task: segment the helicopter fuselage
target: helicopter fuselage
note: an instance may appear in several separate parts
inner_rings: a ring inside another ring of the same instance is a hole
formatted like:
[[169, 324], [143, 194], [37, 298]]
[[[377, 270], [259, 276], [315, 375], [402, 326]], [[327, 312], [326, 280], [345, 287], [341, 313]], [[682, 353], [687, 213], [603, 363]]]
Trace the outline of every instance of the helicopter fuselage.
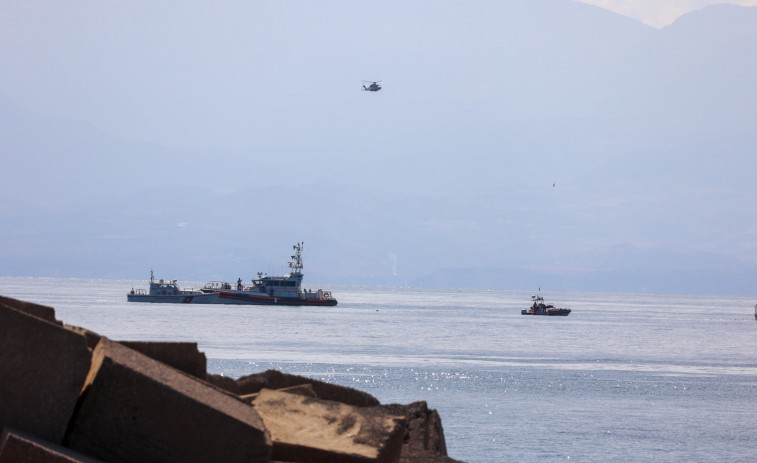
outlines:
[[370, 91], [375, 92], [381, 90], [382, 87], [377, 83], [379, 82], [372, 82], [367, 88], [364, 84], [363, 86], [363, 90], [366, 91]]

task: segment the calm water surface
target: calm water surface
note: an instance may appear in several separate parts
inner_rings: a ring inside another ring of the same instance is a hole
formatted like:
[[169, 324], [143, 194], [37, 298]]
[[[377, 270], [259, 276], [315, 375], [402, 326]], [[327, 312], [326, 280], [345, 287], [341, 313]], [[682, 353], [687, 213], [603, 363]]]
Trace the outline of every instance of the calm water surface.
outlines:
[[757, 327], [753, 298], [544, 292], [546, 301], [574, 309], [569, 317], [521, 317], [532, 293], [519, 291], [488, 291], [368, 288], [333, 288], [340, 305], [332, 308], [151, 304], [126, 303], [126, 291], [147, 286], [145, 281], [133, 281], [0, 277], [0, 294], [54, 306], [58, 318], [68, 324], [85, 327], [117, 340], [196, 341], [209, 360], [209, 372], [235, 377], [272, 368], [359, 388], [376, 396], [383, 403], [407, 403], [425, 399], [442, 417], [450, 457], [469, 462], [630, 461], [752, 462], [755, 458], [754, 432], [757, 427]]

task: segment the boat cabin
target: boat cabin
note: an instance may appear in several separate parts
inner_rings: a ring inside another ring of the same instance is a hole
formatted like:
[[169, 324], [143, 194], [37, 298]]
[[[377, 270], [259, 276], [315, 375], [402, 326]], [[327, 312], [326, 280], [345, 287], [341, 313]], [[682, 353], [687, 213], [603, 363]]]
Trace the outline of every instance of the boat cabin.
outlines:
[[291, 273], [283, 277], [262, 276], [260, 272], [257, 279], [252, 280], [253, 285], [253, 289], [267, 294], [272, 296], [283, 297], [298, 297], [303, 277], [302, 273]]

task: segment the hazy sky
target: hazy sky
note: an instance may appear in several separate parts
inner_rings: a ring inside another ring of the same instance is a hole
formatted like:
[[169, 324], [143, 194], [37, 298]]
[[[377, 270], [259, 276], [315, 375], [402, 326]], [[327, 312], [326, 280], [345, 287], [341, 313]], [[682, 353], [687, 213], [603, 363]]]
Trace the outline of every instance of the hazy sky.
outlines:
[[757, 0], [578, 0], [584, 3], [599, 6], [623, 15], [637, 19], [651, 26], [660, 28], [670, 24], [682, 15], [709, 5], [727, 3], [744, 6], [757, 6]]
[[[685, 276], [704, 268], [717, 275], [704, 281], [755, 281], [719, 272], [757, 264], [756, 156], [757, 94], [752, 76], [757, 75], [757, 7], [729, 6], [706, 8], [708, 1], [609, 2], [564, 0], [416, 0], [225, 2], [121, 0], [30, 0], [5, 4], [0, 19], [0, 262], [0, 272], [22, 275], [141, 275], [149, 265], [180, 270], [197, 267], [196, 278], [247, 268], [266, 270], [261, 259], [302, 240], [329, 256], [307, 260], [334, 267], [313, 270], [322, 274], [389, 278], [427, 275], [444, 268], [538, 267], [586, 271], [653, 267], [684, 282], [663, 290], [705, 290]], [[599, 276], [626, 286], [586, 284], [583, 288], [633, 291], [649, 285], [618, 272]], [[644, 24], [664, 16], [668, 22], [689, 10], [694, 14], [661, 30]], [[362, 92], [363, 79], [384, 80], [381, 93]], [[511, 287], [537, 285], [500, 276]], [[99, 207], [104, 197], [116, 207]]]

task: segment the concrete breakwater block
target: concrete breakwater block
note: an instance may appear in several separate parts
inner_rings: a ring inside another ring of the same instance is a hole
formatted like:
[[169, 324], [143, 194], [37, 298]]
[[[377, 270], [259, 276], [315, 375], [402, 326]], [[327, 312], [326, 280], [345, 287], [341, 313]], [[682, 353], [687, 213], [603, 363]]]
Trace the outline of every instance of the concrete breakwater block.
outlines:
[[86, 337], [88, 347], [93, 350], [99, 342], [103, 337], [103, 336], [87, 329], [75, 326], [64, 324], [64, 327], [69, 330], [78, 333]]
[[379, 401], [368, 393], [355, 389], [295, 375], [283, 373], [277, 370], [266, 370], [266, 371], [241, 377], [236, 381], [239, 386], [239, 395], [247, 395], [258, 392], [264, 388], [269, 389], [281, 389], [306, 384], [310, 384], [313, 390], [320, 399], [335, 401], [354, 406], [374, 406], [379, 405]]
[[206, 376], [205, 381], [219, 388], [236, 395], [240, 395], [240, 390], [236, 380], [232, 378], [227, 376], [219, 375], [208, 373]]
[[102, 463], [102, 461], [72, 451], [68, 449], [43, 440], [31, 435], [14, 430], [6, 427], [0, 435], [0, 463]]
[[436, 410], [430, 409], [425, 401], [419, 401], [407, 405], [397, 404], [382, 405], [381, 408], [394, 415], [401, 416], [406, 420], [406, 431], [400, 457], [400, 463], [461, 463], [447, 456], [446, 443], [441, 418]]
[[413, 447], [429, 451], [435, 454], [443, 455], [447, 455], [446, 443], [440, 416], [436, 410], [429, 409], [425, 401], [419, 401], [406, 405], [396, 404], [382, 405], [381, 407], [392, 414], [404, 417], [407, 423], [407, 435], [405, 439], [404, 447]]
[[391, 414], [379, 407], [354, 407], [341, 403], [273, 390], [262, 389], [251, 404], [258, 411], [270, 433], [273, 444], [272, 459], [292, 462], [371, 463], [398, 462], [405, 431], [405, 424], [402, 418]]
[[92, 354], [83, 335], [66, 329], [61, 325], [21, 312], [0, 301], [0, 428], [11, 427], [26, 432], [53, 443], [60, 444], [62, 440], [90, 368]]
[[[293, 394], [314, 398], [318, 398], [316, 394], [313, 389], [311, 384], [301, 384], [303, 385], [294, 386], [287, 388], [278, 389], [278, 391]], [[259, 393], [249, 394], [240, 396], [240, 399], [246, 403], [251, 404], [257, 397]]]
[[68, 448], [111, 462], [183, 462], [269, 462], [271, 443], [261, 419], [254, 409], [236, 398], [125, 346], [103, 338], [94, 350], [91, 368], [80, 403], [65, 440]]
[[[461, 461], [453, 459], [445, 455], [436, 454], [430, 451], [425, 450], [413, 447], [409, 447], [407, 448], [403, 448], [399, 463], [465, 463]], [[505, 459], [504, 461], [509, 461]]]
[[121, 344], [138, 351], [154, 359], [180, 370], [197, 378], [205, 380], [206, 376], [207, 360], [205, 354], [198, 350], [198, 344], [195, 342], [160, 342], [138, 341], [119, 341]]
[[43, 319], [53, 323], [60, 324], [60, 322], [56, 320], [54, 308], [26, 301], [19, 300], [0, 295], [0, 304]]

